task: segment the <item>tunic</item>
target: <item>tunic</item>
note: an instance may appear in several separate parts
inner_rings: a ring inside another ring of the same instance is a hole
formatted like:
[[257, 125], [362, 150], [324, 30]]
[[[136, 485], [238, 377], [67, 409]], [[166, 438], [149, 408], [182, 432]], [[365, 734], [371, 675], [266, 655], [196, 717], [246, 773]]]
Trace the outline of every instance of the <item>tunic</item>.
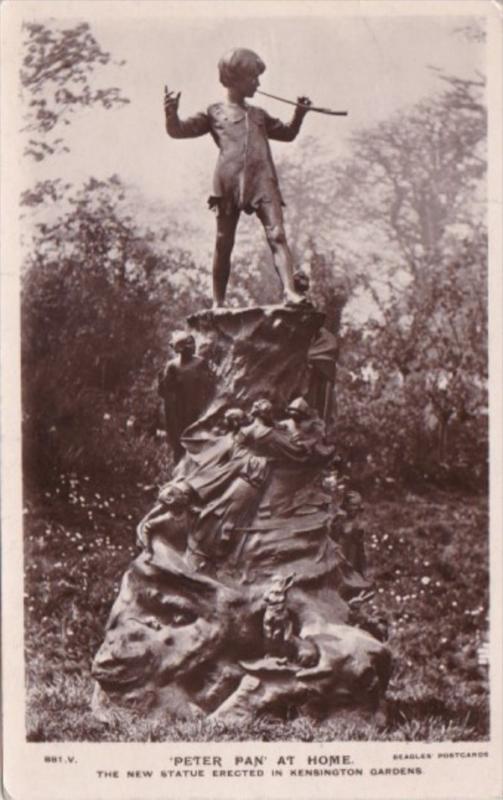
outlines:
[[264, 203], [271, 202], [284, 206], [269, 145], [269, 139], [287, 142], [296, 138], [302, 122], [302, 116], [295, 114], [290, 123], [285, 124], [258, 107], [221, 102], [210, 105], [205, 113], [200, 113], [182, 122], [175, 112], [167, 117], [167, 133], [174, 138], [188, 138], [202, 136], [209, 132], [220, 150], [213, 181], [213, 194], [209, 199], [210, 208], [217, 207], [225, 213], [237, 211], [254, 212]]
[[213, 377], [207, 362], [202, 357], [194, 356], [190, 361], [182, 364], [177, 358], [169, 360], [159, 377], [158, 391], [164, 401], [166, 430], [176, 461], [184, 454], [184, 450], [180, 443], [180, 439], [184, 430], [196, 420], [207, 405], [213, 383]]

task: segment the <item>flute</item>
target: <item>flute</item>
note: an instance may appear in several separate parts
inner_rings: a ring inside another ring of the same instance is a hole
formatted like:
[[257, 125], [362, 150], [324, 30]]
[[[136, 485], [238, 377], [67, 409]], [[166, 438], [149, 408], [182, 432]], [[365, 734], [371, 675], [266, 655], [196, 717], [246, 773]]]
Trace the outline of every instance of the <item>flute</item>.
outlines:
[[[311, 105], [306, 107], [312, 111], [329, 115], [340, 116], [347, 116], [349, 112], [345, 111], [337, 111], [326, 108]], [[258, 94], [298, 107], [305, 107], [303, 104], [280, 97], [260, 90], [256, 90]]]

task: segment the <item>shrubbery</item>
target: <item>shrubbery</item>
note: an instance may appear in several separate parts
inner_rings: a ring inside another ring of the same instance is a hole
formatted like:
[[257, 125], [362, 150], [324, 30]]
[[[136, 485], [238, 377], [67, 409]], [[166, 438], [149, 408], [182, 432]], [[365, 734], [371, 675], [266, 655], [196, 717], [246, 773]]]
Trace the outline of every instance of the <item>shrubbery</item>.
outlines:
[[122, 481], [156, 478], [162, 465], [161, 449], [154, 437], [160, 423], [155, 378], [166, 355], [170, 330], [179, 325], [190, 308], [189, 297], [196, 303], [195, 266], [183, 251], [170, 249], [164, 242], [161, 231], [155, 240], [150, 231], [140, 229], [124, 207], [125, 189], [116, 177], [106, 183], [91, 181], [79, 191], [59, 199], [65, 210], [53, 223], [38, 223], [23, 283], [22, 308], [22, 356], [25, 476], [33, 483], [53, 484], [59, 474], [77, 471], [105, 479], [109, 476]]

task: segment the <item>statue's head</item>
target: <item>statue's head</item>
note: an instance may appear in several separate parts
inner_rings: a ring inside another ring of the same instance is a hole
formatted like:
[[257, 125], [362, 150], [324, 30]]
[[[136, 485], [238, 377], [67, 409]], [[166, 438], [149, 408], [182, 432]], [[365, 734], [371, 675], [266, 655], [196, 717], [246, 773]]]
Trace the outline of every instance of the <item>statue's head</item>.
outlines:
[[270, 586], [265, 596], [266, 602], [273, 605], [282, 604], [286, 603], [286, 595], [289, 588], [293, 585], [295, 574], [294, 572], [290, 575], [285, 576], [283, 575], [277, 575], [273, 576]]
[[171, 481], [161, 487], [158, 497], [158, 502], [164, 506], [172, 510], [177, 511], [188, 507], [191, 499], [192, 493], [191, 487], [185, 481]]
[[242, 409], [238, 408], [230, 408], [225, 412], [224, 417], [224, 425], [227, 430], [233, 432], [239, 430], [242, 426], [246, 424], [247, 420], [246, 414]]
[[219, 61], [218, 66], [220, 82], [227, 88], [239, 86], [242, 82], [250, 78], [256, 78], [265, 71], [266, 67], [264, 63], [256, 53], [248, 49], [242, 48], [235, 48], [226, 53]]
[[170, 342], [173, 349], [176, 353], [187, 355], [194, 355], [196, 348], [195, 337], [185, 331], [175, 331], [171, 336], [171, 340]]
[[345, 493], [341, 506], [342, 505], [343, 510], [347, 512], [350, 516], [356, 516], [362, 510], [363, 506], [363, 501], [361, 496], [358, 492], [353, 490], [350, 490]]
[[313, 411], [303, 397], [297, 397], [288, 406], [286, 410], [286, 415], [297, 421], [303, 421], [312, 419], [313, 415]]
[[250, 413], [253, 418], [257, 418], [269, 425], [271, 425], [273, 420], [273, 407], [271, 402], [265, 398], [260, 398], [253, 403]]

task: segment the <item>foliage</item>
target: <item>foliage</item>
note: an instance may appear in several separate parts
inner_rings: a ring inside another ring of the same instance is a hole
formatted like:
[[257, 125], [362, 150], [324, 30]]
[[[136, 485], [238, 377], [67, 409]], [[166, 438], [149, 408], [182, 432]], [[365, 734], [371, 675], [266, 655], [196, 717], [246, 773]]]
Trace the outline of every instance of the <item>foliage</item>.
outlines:
[[[113, 175], [108, 181], [90, 178], [78, 189], [58, 178], [44, 178], [23, 193], [25, 261], [22, 290], [22, 357], [25, 484], [53, 488], [59, 474], [76, 468], [101, 476], [156, 477], [167, 469], [167, 454], [155, 434], [159, 426], [159, 406], [154, 379], [165, 357], [170, 329], [177, 327], [201, 294], [202, 278], [190, 254], [174, 241], [180, 242], [179, 224], [165, 219], [153, 218], [155, 229], [140, 222], [145, 202], [138, 192]], [[75, 110], [99, 106], [109, 109], [126, 102], [117, 88], [96, 88], [94, 77], [100, 69], [112, 63], [110, 54], [102, 50], [86, 22], [66, 28], [36, 22], [25, 24], [25, 49], [21, 77], [28, 129], [34, 137], [29, 154], [40, 160], [57, 149], [50, 139], [60, 125], [68, 125]]]
[[338, 434], [348, 459], [356, 458], [358, 469], [371, 458], [373, 466], [368, 472], [374, 479], [401, 478], [417, 484], [429, 480], [443, 483], [454, 482], [469, 491], [485, 485], [487, 474], [487, 323], [485, 303], [485, 237], [479, 242], [462, 243], [457, 259], [445, 260], [415, 281], [415, 290], [395, 293], [393, 301], [383, 308], [381, 320], [370, 320], [361, 334], [347, 329], [343, 349], [343, 366], [339, 371], [338, 394]]
[[27, 730], [30, 741], [60, 740], [123, 741], [279, 740], [322, 741], [347, 740], [444, 741], [485, 739], [488, 735], [488, 691], [487, 668], [478, 665], [476, 651], [487, 636], [488, 585], [487, 509], [484, 501], [440, 494], [426, 498], [400, 494], [396, 499], [369, 504], [365, 512], [367, 554], [377, 593], [371, 601], [372, 613], [387, 616], [395, 665], [388, 693], [388, 716], [386, 724], [342, 718], [329, 725], [302, 719], [280, 723], [265, 719], [240, 730], [204, 720], [184, 723], [165, 720], [153, 723], [125, 714], [109, 725], [96, 720], [89, 711], [92, 692], [90, 662], [102, 639], [104, 624], [121, 576], [135, 551], [133, 527], [152, 501], [154, 490], [141, 484], [125, 490], [119, 481], [110, 492], [96, 487], [88, 476], [60, 476], [56, 488], [26, 506], [26, 648], [28, 707]]
[[23, 29], [25, 34], [24, 47], [24, 56], [20, 75], [26, 109], [26, 124], [24, 129], [30, 136], [25, 153], [37, 161], [65, 149], [63, 138], [50, 138], [57, 126], [70, 124], [70, 117], [75, 111], [93, 106], [101, 106], [107, 109], [129, 102], [117, 88], [94, 88], [91, 76], [97, 68], [111, 64], [111, 55], [102, 50], [92, 33], [88, 24], [84, 22], [72, 27], [59, 28], [38, 22], [24, 22]]
[[[370, 248], [369, 255], [378, 267], [382, 261], [386, 276], [405, 269], [413, 279], [424, 267], [435, 263], [441, 251], [441, 246], [447, 244], [461, 226], [471, 229], [476, 212], [474, 207], [475, 193], [486, 167], [483, 150], [486, 132], [484, 107], [469, 90], [473, 89], [478, 97], [478, 85], [465, 86], [465, 94], [471, 103], [460, 103], [457, 89], [452, 89], [421, 102], [408, 112], [401, 112], [371, 129], [356, 133], [352, 139], [354, 157], [345, 170], [353, 190], [346, 199], [347, 206], [371, 235], [375, 224], [381, 230], [390, 246], [385, 250], [387, 259], [383, 259], [383, 250]], [[385, 262], [391, 257], [394, 263]]]
[[156, 392], [153, 383], [164, 356], [168, 333], [191, 308], [191, 300], [197, 296], [197, 270], [187, 253], [169, 247], [169, 228], [155, 233], [139, 227], [128, 209], [127, 191], [116, 176], [106, 182], [90, 179], [80, 190], [66, 193], [64, 209], [52, 222], [37, 222], [24, 277], [22, 299], [23, 365], [26, 477], [50, 483], [60, 471], [71, 471], [78, 463], [81, 469], [109, 475], [141, 470], [152, 476], [160, 469], [158, 444], [152, 438], [158, 426]]
[[484, 487], [487, 473], [487, 245], [484, 192], [486, 119], [482, 79], [467, 80], [439, 74], [447, 89], [352, 137], [350, 156], [336, 163], [308, 140], [297, 157], [281, 165], [282, 184], [287, 202], [294, 250], [311, 274], [313, 301], [327, 312], [327, 325], [336, 331], [344, 298], [349, 298], [343, 317], [340, 362], [337, 378], [337, 439], [353, 480], [379, 482], [398, 479], [461, 483], [467, 489]]

